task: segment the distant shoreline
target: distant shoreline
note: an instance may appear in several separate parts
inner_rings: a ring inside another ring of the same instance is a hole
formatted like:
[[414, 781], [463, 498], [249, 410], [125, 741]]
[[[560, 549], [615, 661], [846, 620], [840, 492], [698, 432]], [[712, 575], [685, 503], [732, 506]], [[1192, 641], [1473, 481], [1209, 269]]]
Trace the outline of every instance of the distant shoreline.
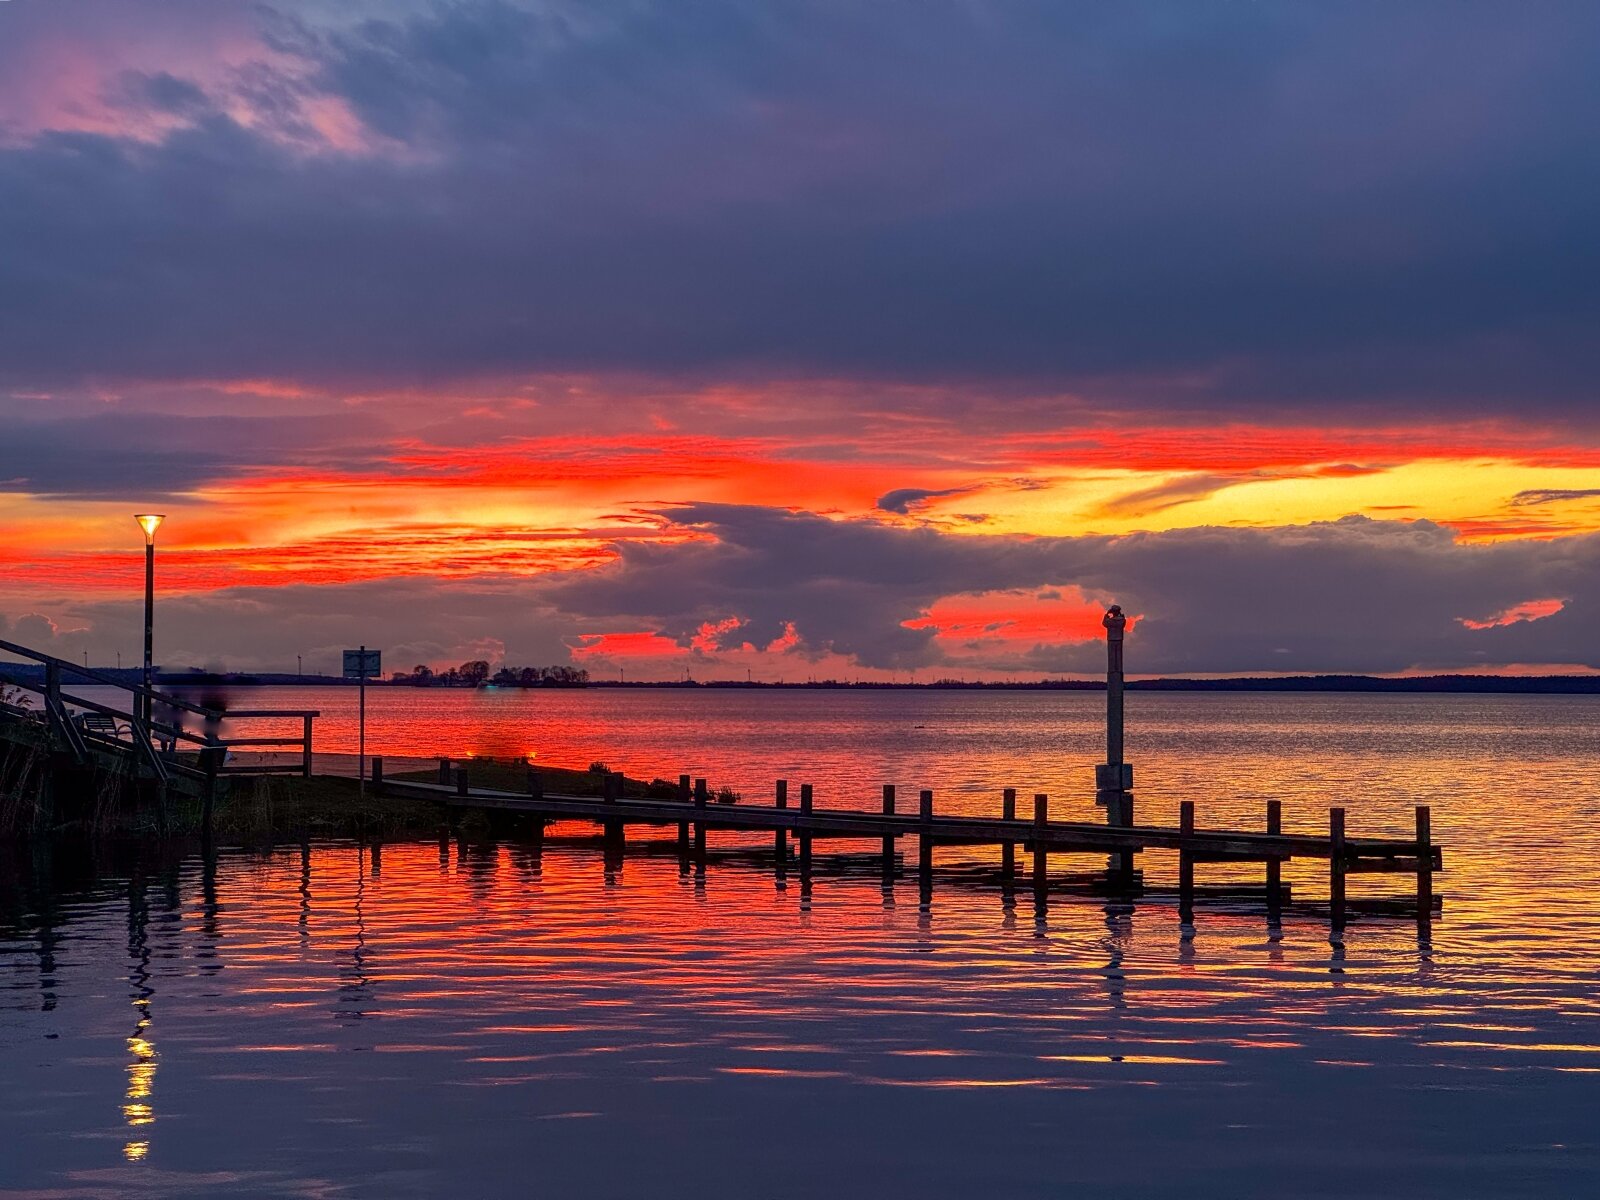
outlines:
[[[1600, 675], [1506, 676], [1456, 674], [1404, 677], [1331, 674], [1274, 677], [1244, 676], [1203, 679], [1181, 678], [1135, 678], [1126, 682], [1129, 691], [1320, 693], [1476, 694], [1600, 694]], [[1103, 680], [1055, 680], [982, 682], [945, 680], [918, 683], [828, 680], [797, 682], [714, 680], [629, 681], [595, 680], [578, 686], [506, 687], [494, 689], [539, 691], [696, 689], [700, 690], [861, 691], [1105, 691]], [[158, 687], [256, 686], [353, 687], [357, 682], [334, 676], [265, 672], [241, 672], [224, 674], [158, 673]], [[427, 687], [376, 679], [367, 681], [369, 687], [427, 690], [471, 690], [445, 686]], [[0, 673], [21, 677], [43, 674], [22, 664], [0, 663]], [[94, 668], [102, 674], [137, 684], [139, 670]]]

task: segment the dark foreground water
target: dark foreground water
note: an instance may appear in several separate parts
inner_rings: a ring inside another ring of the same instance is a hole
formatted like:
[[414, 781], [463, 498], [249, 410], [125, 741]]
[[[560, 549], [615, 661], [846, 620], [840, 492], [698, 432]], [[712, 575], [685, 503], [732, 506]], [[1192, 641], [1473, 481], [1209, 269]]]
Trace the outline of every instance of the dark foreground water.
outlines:
[[[1588, 698], [1137, 696], [1131, 714], [1145, 816], [1166, 819], [1181, 796], [1199, 801], [1202, 825], [1258, 821], [1264, 797], [1282, 796], [1290, 829], [1322, 827], [1328, 802], [1347, 805], [1352, 834], [1406, 831], [1414, 802], [1431, 803], [1447, 856], [1444, 914], [1424, 936], [1411, 920], [1356, 919], [1336, 940], [1313, 904], [1326, 894], [1320, 865], [1290, 864], [1297, 900], [1276, 927], [1252, 904], [1201, 904], [1192, 934], [1180, 929], [1165, 855], [1145, 856], [1154, 895], [1133, 905], [998, 890], [971, 880], [985, 851], [941, 851], [930, 904], [910, 879], [886, 889], [852, 843], [826, 847], [811, 889], [775, 874], [762, 842], [715, 834], [707, 875], [683, 874], [670, 846], [632, 843], [620, 869], [606, 870], [598, 845], [552, 837], [539, 858], [519, 844], [312, 845], [252, 854], [233, 849], [12, 854], [0, 868], [0, 1195], [47, 1197], [281, 1196], [920, 1197], [1586, 1196], [1600, 1193], [1600, 703]], [[938, 788], [941, 806], [993, 810], [1001, 786], [1051, 791], [1056, 812], [1087, 816], [1098, 698], [1068, 694], [720, 695], [633, 693], [440, 699], [447, 739], [429, 746], [410, 692], [376, 694], [372, 735], [385, 753], [466, 752], [512, 736], [549, 761], [608, 760], [639, 774], [694, 769], [754, 794], [774, 775], [818, 781], [818, 804], [870, 804], [881, 780]], [[1406, 877], [1360, 876], [1353, 896], [1402, 894]], [[1202, 867], [1201, 883], [1251, 875]]]

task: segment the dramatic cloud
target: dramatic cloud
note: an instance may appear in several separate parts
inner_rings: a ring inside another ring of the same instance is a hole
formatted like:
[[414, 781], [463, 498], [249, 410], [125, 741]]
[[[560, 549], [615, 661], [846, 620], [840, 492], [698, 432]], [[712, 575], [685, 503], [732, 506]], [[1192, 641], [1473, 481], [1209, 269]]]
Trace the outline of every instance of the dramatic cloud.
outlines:
[[1, 61], [22, 63], [69, 38], [93, 38], [13, 127], [0, 157], [0, 362], [14, 385], [95, 377], [302, 377], [369, 382], [559, 370], [986, 381], [1142, 407], [1275, 411], [1325, 404], [1580, 415], [1592, 399], [1600, 289], [1593, 270], [1600, 169], [1591, 151], [1600, 104], [1600, 14], [1591, 4], [1354, 6], [1195, 4], [1021, 6], [991, 0], [773, 9], [721, 0], [664, 3], [473, 3], [360, 9], [191, 5], [117, 41], [162, 6], [102, 6], [14, 5], [0, 7]]
[[[810, 662], [870, 671], [961, 670], [977, 674], [1094, 672], [1104, 667], [1097, 616], [1102, 605], [1116, 600], [1137, 618], [1129, 664], [1144, 673], [1305, 672], [1448, 670], [1548, 664], [1600, 668], [1600, 535], [1472, 546], [1436, 525], [1352, 519], [1305, 526], [1256, 529], [1199, 528], [1117, 537], [1030, 538], [971, 535], [756, 507], [701, 505], [667, 511], [663, 518], [693, 538], [618, 544], [611, 565], [520, 577], [380, 580], [337, 586], [236, 587], [162, 599], [159, 640], [163, 662], [251, 667], [326, 660], [353, 640], [386, 646], [394, 663], [450, 663], [471, 655], [520, 662], [593, 661], [639, 663], [638, 677], [676, 674], [672, 660], [753, 667], [767, 677], [798, 676]], [[113, 648], [137, 646], [139, 606], [128, 601], [62, 601], [45, 613], [103, 662]]]
[[[1087, 599], [1116, 600], [1138, 615], [1138, 668], [1153, 672], [1302, 671], [1397, 671], [1415, 667], [1446, 669], [1521, 663], [1600, 664], [1600, 537], [1468, 547], [1438, 525], [1355, 519], [1303, 527], [1245, 530], [1206, 528], [1115, 538], [1008, 538], [965, 536], [762, 509], [698, 506], [666, 515], [711, 536], [688, 544], [623, 547], [615, 565], [550, 581], [537, 591], [553, 608], [626, 627], [645, 626], [689, 644], [709, 617], [736, 614], [744, 621], [734, 638], [759, 643], [792, 623], [806, 652], [844, 656], [868, 668], [903, 669], [956, 662], [936, 642], [937, 622], [919, 621], [941, 598], [1073, 586]], [[1000, 670], [1091, 671], [1101, 651], [1084, 643], [1081, 622], [1065, 612], [1058, 623], [1065, 636], [1019, 647], [1011, 635], [964, 662]], [[1568, 598], [1552, 608], [1547, 595]]]
[[1137, 615], [1137, 661], [1147, 671], [1390, 670], [1595, 661], [1600, 258], [1600, 10], [1590, 3], [1345, 5], [1182, 0], [1110, 5], [937, 0], [785, 6], [724, 0], [79, 0], [0, 5], [0, 613], [33, 638], [102, 660], [135, 647], [143, 549], [128, 515], [160, 504], [163, 659], [277, 666], [366, 638], [421, 662], [476, 656], [735, 670], [1054, 672], [1093, 668], [1094, 609], [1115, 598]]

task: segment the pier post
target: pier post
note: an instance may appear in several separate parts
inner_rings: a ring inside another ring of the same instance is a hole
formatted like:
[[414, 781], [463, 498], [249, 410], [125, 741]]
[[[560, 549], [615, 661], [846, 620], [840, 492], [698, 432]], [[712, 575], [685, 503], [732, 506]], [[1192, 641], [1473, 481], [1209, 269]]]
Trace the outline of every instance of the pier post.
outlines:
[[[891, 833], [882, 838], [881, 848], [882, 852], [882, 866], [883, 874], [886, 879], [892, 879], [895, 848], [895, 838]], [[896, 809], [896, 788], [894, 784], [884, 784], [882, 788], [882, 813], [887, 816], [894, 816]]]
[[[1008, 840], [1001, 843], [1001, 870], [1003, 878], [1009, 883], [1015, 876], [1015, 849], [1013, 843]], [[1006, 821], [1016, 820], [1016, 788], [1006, 788], [1002, 794], [1002, 819]]]
[[[787, 832], [784, 828], [780, 827], [774, 831], [774, 852], [781, 871], [787, 855]], [[775, 809], [786, 809], [788, 804], [788, 784], [786, 779], [777, 779], [775, 783]]]
[[[620, 820], [606, 820], [603, 825], [603, 835], [604, 851], [608, 861], [608, 866], [620, 865], [620, 860], [625, 844], [625, 823]], [[604, 805], [615, 805], [623, 793], [624, 777], [621, 773], [608, 772], [602, 779], [602, 798]]]
[[371, 758], [371, 777], [372, 789], [374, 796], [381, 796], [383, 787], [383, 756], [376, 755]]
[[526, 788], [530, 798], [536, 801], [542, 801], [544, 797], [543, 772], [538, 768], [530, 765], [526, 772]]
[[[1275, 909], [1281, 904], [1281, 860], [1274, 858], [1266, 862], [1266, 878], [1267, 900], [1270, 909]], [[1282, 834], [1282, 802], [1275, 799], [1267, 801], [1266, 818], [1266, 833], [1273, 835]]]
[[1345, 925], [1346, 881], [1345, 810], [1342, 806], [1329, 809], [1330, 871], [1330, 916], [1332, 925], [1336, 928], [1341, 928]]
[[[1193, 925], [1194, 881], [1194, 856], [1188, 845], [1180, 847], [1179, 874], [1179, 907], [1180, 923], [1185, 926]], [[1195, 806], [1193, 801], [1185, 800], [1180, 803], [1180, 836], [1187, 837], [1195, 833]]]
[[451, 770], [451, 760], [447, 757], [440, 757], [438, 760], [438, 777], [437, 782], [441, 785], [449, 785], [452, 779]]
[[1041, 896], [1045, 893], [1047, 885], [1048, 855], [1044, 838], [1048, 823], [1048, 796], [1044, 794], [1034, 794], [1033, 851], [1033, 884], [1036, 894]]
[[[687, 820], [679, 820], [677, 827], [678, 852], [681, 860], [687, 860], [689, 853], [689, 824]], [[692, 787], [690, 774], [679, 774], [676, 797], [678, 802], [688, 806], [692, 800]]]
[[[1131, 826], [1134, 822], [1133, 772], [1131, 764], [1125, 762], [1124, 735], [1124, 642], [1127, 620], [1120, 605], [1111, 605], [1102, 621], [1107, 638], [1106, 762], [1096, 767], [1096, 804], [1105, 808], [1108, 825]], [[1108, 857], [1108, 873], [1113, 886], [1131, 886], [1134, 868], [1134, 852], [1118, 851]]]
[[458, 797], [466, 797], [469, 793], [469, 776], [467, 768], [461, 768], [456, 771], [455, 777], [456, 793]]
[[[809, 830], [802, 826], [798, 833], [800, 867], [803, 895], [810, 884], [812, 865], [812, 836]], [[800, 789], [800, 811], [803, 816], [809, 816], [813, 809], [814, 793], [812, 783], [803, 783]]]
[[695, 778], [694, 783], [693, 803], [696, 811], [694, 853], [697, 866], [697, 873], [703, 874], [705, 868], [707, 831], [705, 817], [708, 799], [707, 781], [703, 778]]
[[1415, 810], [1417, 852], [1416, 891], [1419, 924], [1425, 926], [1431, 923], [1433, 899], [1432, 877], [1431, 810], [1429, 806], [1417, 806]]
[[313, 776], [313, 718], [308, 715], [302, 718], [303, 728], [303, 742], [302, 777], [308, 779]]
[[933, 844], [932, 827], [934, 794], [932, 790], [923, 789], [919, 794], [919, 818], [922, 828], [919, 838], [919, 877], [925, 881], [931, 881], [931, 876], [933, 857]]

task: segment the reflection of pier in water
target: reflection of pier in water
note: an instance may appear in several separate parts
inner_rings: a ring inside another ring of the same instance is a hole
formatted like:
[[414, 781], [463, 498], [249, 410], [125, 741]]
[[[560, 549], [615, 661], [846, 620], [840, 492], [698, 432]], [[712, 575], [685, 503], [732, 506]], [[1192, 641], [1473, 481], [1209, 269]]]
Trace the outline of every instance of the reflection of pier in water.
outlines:
[[[1269, 804], [1268, 833], [1197, 830], [1189, 801], [1178, 828], [1049, 822], [1046, 797], [1036, 797], [1035, 820], [933, 815], [931, 792], [923, 792], [917, 817], [895, 815], [889, 786], [882, 813], [815, 809], [810, 787], [801, 788], [801, 807], [787, 806], [787, 784], [779, 780], [772, 806], [712, 804], [704, 781], [680, 777], [678, 799], [622, 798], [622, 777], [610, 776], [602, 797], [544, 795], [534, 768], [526, 795], [472, 788], [467, 771], [443, 765], [452, 785], [386, 778], [376, 759], [375, 787], [386, 793], [434, 797], [457, 816], [476, 811], [488, 817], [491, 834], [479, 841], [455, 825], [456, 858], [470, 888], [483, 889], [501, 839], [522, 871], [536, 875], [544, 845], [598, 849], [605, 883], [620, 884], [627, 856], [677, 858], [679, 872], [703, 894], [710, 866], [771, 872], [779, 891], [797, 884], [803, 912], [808, 910], [814, 887], [826, 881], [877, 881], [887, 908], [896, 905], [896, 885], [914, 882], [924, 912], [933, 905], [934, 887], [998, 891], [1010, 920], [1019, 896], [1031, 896], [1038, 920], [1054, 899], [1088, 895], [1108, 904], [1108, 949], [1115, 969], [1117, 931], [1138, 902], [1176, 905], [1184, 938], [1193, 939], [1196, 911], [1224, 914], [1264, 912], [1270, 941], [1280, 937], [1282, 919], [1292, 916], [1329, 921], [1336, 955], [1343, 946], [1342, 929], [1351, 918], [1415, 918], [1425, 940], [1441, 905], [1430, 876], [1441, 867], [1440, 848], [1431, 843], [1428, 808], [1417, 808], [1417, 839], [1350, 839], [1342, 836], [1342, 810], [1334, 809], [1329, 838], [1283, 833], [1277, 801]], [[1327, 900], [1297, 899], [1281, 877], [1281, 863], [1296, 857], [1324, 858], [1330, 866]], [[1349, 873], [1399, 873], [1416, 876], [1416, 896], [1350, 897], [1344, 885]], [[1147, 885], [1140, 870], [1117, 870], [1118, 861], [1151, 849], [1177, 852], [1177, 885]], [[1259, 863], [1265, 867], [1262, 882], [1198, 883], [1197, 865]], [[1064, 852], [1107, 856], [1110, 866], [1094, 872], [1052, 873], [1051, 858]], [[711, 833], [771, 833], [771, 843], [743, 837], [735, 845], [713, 845]], [[441, 869], [448, 869], [452, 834], [445, 830], [439, 843]], [[936, 865], [937, 846], [968, 852]], [[996, 859], [974, 859], [973, 847], [998, 847]], [[896, 848], [902, 836], [916, 839], [915, 857]], [[1017, 850], [1032, 859], [1025, 873], [1017, 862]]]

